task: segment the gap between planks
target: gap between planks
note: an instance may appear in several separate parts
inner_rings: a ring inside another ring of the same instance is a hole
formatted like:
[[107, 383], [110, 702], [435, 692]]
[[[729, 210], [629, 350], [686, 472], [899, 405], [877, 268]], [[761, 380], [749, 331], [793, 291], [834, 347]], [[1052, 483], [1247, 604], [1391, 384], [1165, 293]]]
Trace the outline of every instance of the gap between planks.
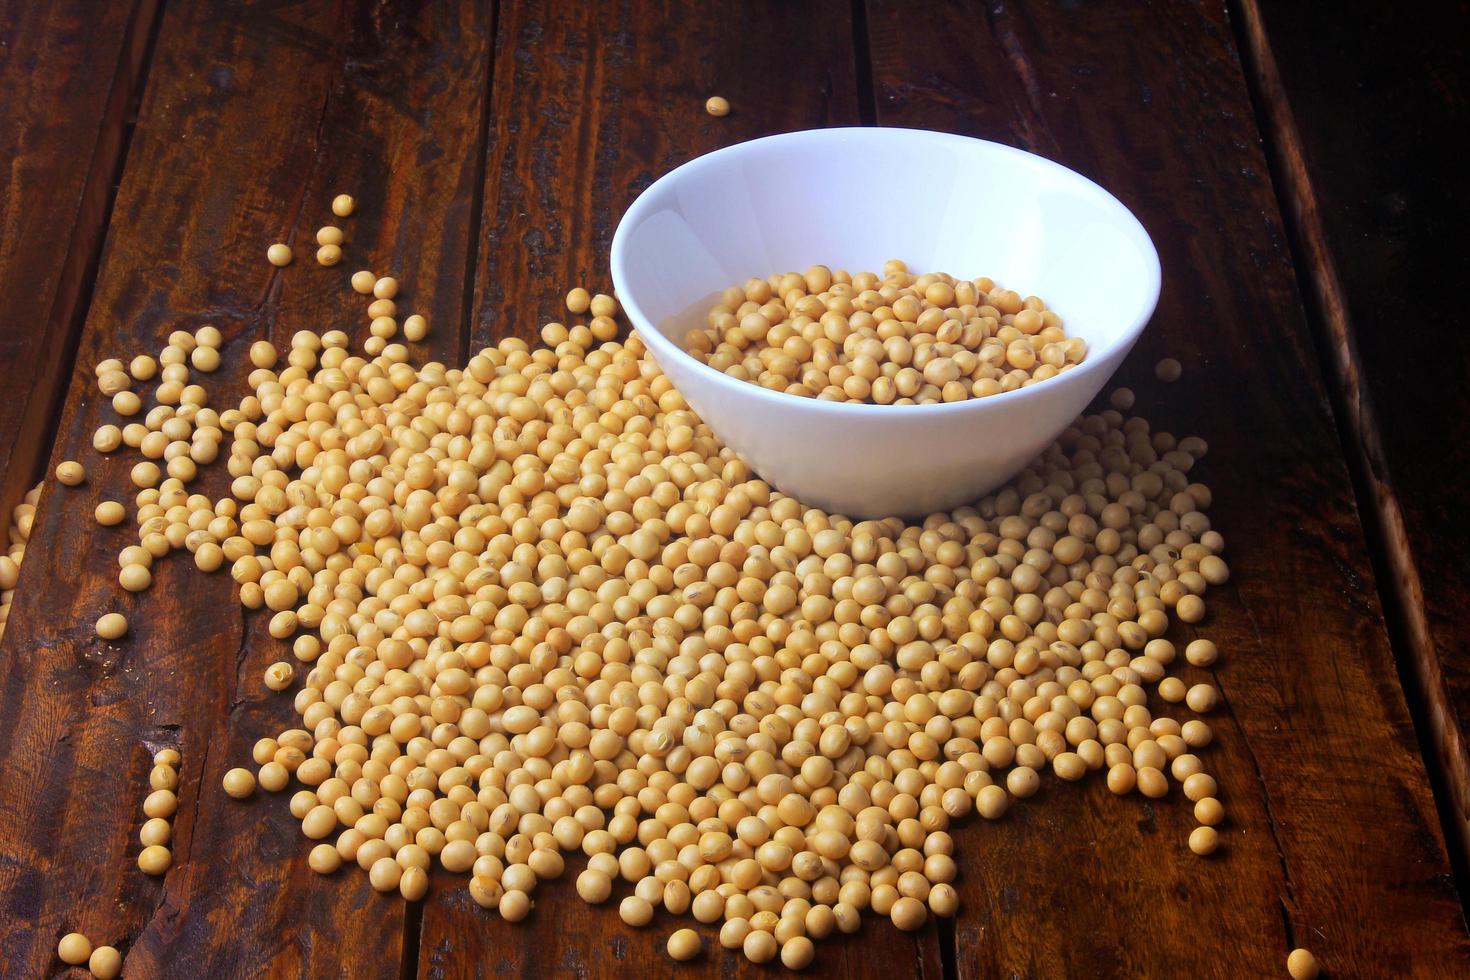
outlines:
[[[454, 364], [460, 365], [468, 362], [475, 319], [475, 293], [481, 253], [489, 151], [489, 128], [491, 123], [495, 77], [496, 50], [499, 43], [501, 0], [491, 0], [489, 40], [484, 56], [482, 74], [484, 88], [477, 137], [477, 161], [472, 180], [468, 239], [465, 259], [457, 353]], [[399, 972], [399, 980], [418, 980], [425, 914], [424, 902], [406, 902]]]

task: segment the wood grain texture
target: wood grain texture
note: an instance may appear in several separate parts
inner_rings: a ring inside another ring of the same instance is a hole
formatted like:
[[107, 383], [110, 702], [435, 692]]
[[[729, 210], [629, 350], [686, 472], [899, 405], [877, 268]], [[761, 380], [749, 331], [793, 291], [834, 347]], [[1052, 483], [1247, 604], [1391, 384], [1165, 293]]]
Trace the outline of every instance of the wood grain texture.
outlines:
[[[706, 150], [773, 131], [856, 122], [862, 100], [847, 3], [719, 5], [631, 1], [620, 5], [504, 4], [493, 49], [487, 3], [175, 4], [167, 10], [52, 457], [89, 459], [89, 484], [45, 494], [0, 664], [0, 975], [52, 975], [56, 937], [77, 928], [128, 953], [127, 976], [679, 976], [769, 973], [715, 949], [678, 971], [662, 952], [672, 919], [638, 932], [574, 896], [570, 878], [543, 886], [529, 922], [512, 927], [469, 903], [462, 877], [439, 874], [422, 911], [371, 891], [356, 868], [324, 880], [306, 871], [307, 844], [281, 798], [226, 799], [217, 786], [255, 738], [295, 722], [288, 699], [264, 692], [259, 671], [286, 651], [239, 609], [226, 576], [204, 577], [177, 556], [158, 569], [155, 589], [135, 598], [117, 592], [114, 557], [132, 530], [99, 531], [87, 518], [98, 499], [125, 499], [127, 461], [94, 459], [91, 430], [113, 416], [93, 388], [90, 366], [101, 357], [156, 352], [170, 330], [214, 323], [227, 335], [226, 370], [205, 380], [221, 407], [243, 392], [245, 349], [261, 336], [283, 343], [300, 327], [366, 328], [345, 279], [366, 262], [405, 281], [405, 302], [437, 325], [417, 354], [452, 361], [508, 332], [529, 338], [574, 283], [607, 290], [607, 247], [620, 212], [656, 175]], [[1364, 544], [1229, 29], [1220, 7], [1045, 4], [1020, 10], [874, 1], [864, 13], [879, 122], [967, 132], [1035, 149], [1095, 176], [1137, 211], [1160, 245], [1167, 281], [1159, 313], [1125, 372], [1146, 414], [1173, 432], [1205, 435], [1215, 448], [1201, 466], [1236, 575], [1197, 632], [1219, 641], [1225, 657], [1213, 676], [1229, 699], [1206, 760], [1220, 778], [1229, 815], [1221, 855], [1200, 861], [1183, 844], [1192, 823], [1183, 800], [1115, 800], [1099, 785], [1045, 788], [997, 824], [971, 824], [959, 834], [964, 904], [958, 922], [909, 937], [872, 920], [858, 937], [821, 944], [816, 973], [847, 976], [1277, 976], [1292, 945], [1312, 947], [1332, 975], [1452, 976], [1470, 971], [1470, 944], [1385, 634]], [[151, 751], [171, 744], [185, 755], [174, 869], [161, 883], [136, 871], [136, 833]], [[342, 266], [317, 268], [308, 242], [338, 190], [360, 197]], [[127, 610], [134, 631], [118, 645], [98, 642], [90, 624], [109, 608]], [[1166, 353], [1185, 361], [1187, 381], [1169, 388], [1152, 381], [1151, 364]], [[297, 245], [298, 263], [282, 271], [264, 263], [264, 245], [279, 238]], [[725, 120], [704, 115], [702, 101], [717, 92], [735, 105]], [[199, 486], [222, 491], [223, 466]], [[31, 367], [3, 349], [0, 364]]]
[[[1428, 763], [1439, 770], [1449, 841], [1458, 851], [1461, 875], [1470, 867], [1470, 669], [1459, 654], [1470, 641], [1463, 611], [1470, 599], [1470, 535], [1454, 517], [1463, 496], [1460, 480], [1470, 462], [1470, 403], [1460, 395], [1470, 350], [1459, 305], [1444, 286], [1463, 270], [1460, 217], [1470, 209], [1470, 192], [1455, 178], [1462, 162], [1434, 134], [1463, 131], [1470, 120], [1465, 79], [1470, 10], [1465, 4], [1375, 8], [1350, 23], [1307, 8], [1263, 6], [1249, 0], [1241, 4], [1242, 35], [1306, 295], [1336, 378], [1336, 410], [1342, 420], [1382, 561], [1381, 574], [1405, 678], [1414, 685]], [[1412, 303], [1415, 342], [1405, 345], [1394, 302], [1402, 297]], [[1369, 54], [1400, 66], [1388, 77], [1370, 70]], [[1424, 36], [1445, 42], [1425, 46]]]
[[[562, 297], [574, 284], [609, 293], [608, 250], [618, 217], [643, 188], [672, 167], [718, 147], [775, 132], [857, 122], [858, 112], [852, 28], [845, 3], [787, 4], [664, 3], [639, 0], [615, 8], [541, 3], [504, 5], [499, 14], [483, 223], [486, 242], [477, 276], [472, 350], [508, 334], [533, 338], [543, 322], [567, 316]], [[573, 881], [584, 862], [576, 859], [562, 880], [540, 886], [529, 921], [512, 926], [472, 904], [463, 877], [439, 873], [423, 909], [418, 972], [426, 978], [575, 975], [580, 977], [673, 976], [676, 965], [664, 952], [667, 935], [677, 927], [696, 926], [705, 939], [706, 953], [676, 975], [748, 976], [769, 972], [717, 947], [715, 929], [663, 913], [645, 930], [629, 929], [617, 916], [617, 900], [632, 890], [624, 885], [604, 907], [590, 908], [574, 893]], [[813, 973], [825, 976], [942, 976], [940, 940], [935, 926], [912, 937], [872, 920], [858, 936], [821, 943]], [[735, 108], [723, 119], [705, 114], [703, 101], [712, 94], [723, 94]]]
[[[1221, 854], [1201, 862], [1186, 851], [1187, 805], [1176, 796], [1156, 804], [1111, 800], [1096, 785], [1080, 793], [1049, 789], [1006, 822], [961, 833], [964, 874], [965, 912], [956, 925], [960, 977], [1003, 975], [1278, 975], [1292, 946], [1309, 946], [1331, 975], [1449, 976], [1470, 970], [1470, 945], [1409, 715], [1397, 679], [1349, 481], [1302, 307], [1231, 31], [1219, 5], [937, 5], [917, 19], [904, 3], [873, 0], [868, 8], [878, 122], [955, 131], [1022, 146], [1070, 165], [1107, 186], [1137, 213], [1158, 244], [1165, 272], [1161, 306], [1122, 375], [1139, 392], [1139, 409], [1162, 429], [1204, 436], [1213, 446], [1199, 477], [1217, 489], [1212, 519], [1227, 538], [1233, 584], [1212, 593], [1208, 620], [1175, 636], [1209, 635], [1223, 651], [1214, 677], [1228, 701], [1205, 762], [1219, 777], [1228, 814]], [[1183, 361], [1186, 381], [1168, 387], [1153, 380], [1151, 366], [1163, 355]]]
[[[710, 150], [777, 132], [857, 123], [858, 115], [851, 20], [847, 3], [830, 0], [801, 4], [630, 0], [618, 5], [531, 3], [505, 4], [500, 15], [484, 221], [487, 246], [476, 278], [473, 348], [507, 333], [528, 337], [545, 321], [567, 316], [561, 299], [574, 284], [609, 293], [608, 253], [616, 223], [636, 195], [668, 170]], [[705, 114], [704, 101], [714, 93], [727, 97], [733, 109], [726, 118]]]
[[[178, 555], [155, 567], [155, 587], [136, 597], [119, 593], [114, 556], [134, 531], [103, 531], [87, 518], [99, 498], [126, 499], [128, 458], [101, 460], [90, 450], [91, 431], [114, 414], [96, 396], [91, 367], [101, 357], [159, 351], [169, 331], [212, 323], [226, 335], [225, 370], [202, 379], [221, 408], [243, 395], [249, 343], [265, 336], [284, 346], [296, 329], [335, 327], [366, 337], [365, 301], [346, 284], [352, 270], [368, 265], [405, 281], [400, 306], [426, 314], [434, 327], [419, 356], [462, 356], [466, 270], [473, 262], [491, 25], [484, 6], [361, 2], [291, 6], [181, 5], [167, 10], [60, 427], [55, 458], [87, 458], [92, 473], [86, 486], [45, 493], [24, 574], [45, 588], [21, 588], [0, 657], [6, 664], [0, 732], [0, 974], [32, 977], [54, 970], [56, 937], [76, 927], [125, 951], [128, 976], [302, 975], [397, 976], [404, 950], [403, 902], [374, 893], [356, 868], [325, 880], [306, 869], [307, 845], [283, 798], [227, 799], [218, 787], [224, 770], [248, 760], [251, 742], [297, 722], [290, 698], [266, 693], [260, 671], [290, 651], [266, 635], [258, 616], [242, 616], [228, 575], [204, 576]], [[174, 823], [175, 866], [161, 883], [136, 870], [137, 836], [151, 750], [175, 744], [183, 754], [181, 806]], [[312, 237], [340, 190], [359, 196], [359, 214], [344, 221], [347, 259], [330, 270], [316, 265]], [[117, 645], [99, 642], [90, 625], [107, 608], [127, 612], [132, 633]], [[278, 239], [294, 245], [298, 260], [282, 271], [265, 263], [265, 247]], [[220, 464], [196, 485], [217, 496], [228, 480]]]
[[11, 371], [0, 406], [0, 513], [6, 516], [35, 481], [70, 368], [73, 345], [106, 223], [112, 186], [124, 148], [128, 111], [136, 91], [157, 7], [156, 0], [136, 0], [98, 5], [81, 2], [32, 3], [25, 0], [5, 0], [0, 7], [0, 154], [6, 177], [0, 192], [0, 282], [6, 283], [6, 301], [0, 309], [0, 364], [25, 369]]

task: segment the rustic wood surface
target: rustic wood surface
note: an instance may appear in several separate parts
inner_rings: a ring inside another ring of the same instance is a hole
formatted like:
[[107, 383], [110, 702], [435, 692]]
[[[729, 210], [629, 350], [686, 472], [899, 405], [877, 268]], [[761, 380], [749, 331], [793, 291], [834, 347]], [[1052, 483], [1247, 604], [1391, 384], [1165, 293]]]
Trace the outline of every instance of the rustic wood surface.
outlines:
[[[1470, 640], [1464, 609], [1470, 601], [1470, 532], [1454, 517], [1463, 498], [1461, 478], [1470, 464], [1470, 402], [1460, 396], [1470, 349], [1462, 308], [1445, 284], [1463, 279], [1462, 217], [1470, 210], [1470, 191], [1461, 180], [1443, 178], [1462, 167], [1442, 135], [1465, 130], [1470, 118], [1464, 72], [1470, 35], [1470, 8], [1463, 3], [1373, 7], [1351, 23], [1305, 6], [1250, 3], [1242, 16], [1246, 56], [1256, 59], [1263, 119], [1274, 153], [1278, 191], [1289, 211], [1301, 278], [1336, 376], [1335, 403], [1361, 492], [1371, 503], [1365, 523], [1379, 544], [1375, 553], [1409, 693], [1417, 702], [1427, 762], [1439, 777], [1444, 818], [1462, 882], [1470, 866], [1470, 668], [1462, 654]], [[1394, 304], [1409, 303], [1414, 340], [1408, 342]], [[1401, 67], [1387, 76], [1370, 65], [1389, 61]]]
[[[1269, 976], [1294, 944], [1314, 949], [1328, 970], [1341, 975], [1444, 976], [1467, 970], [1470, 949], [1408, 713], [1400, 693], [1352, 497], [1229, 27], [1220, 7], [1164, 5], [1146, 12], [1116, 5], [1015, 5], [974, 19], [955, 7], [938, 7], [916, 32], [903, 3], [869, 4], [878, 121], [994, 138], [1040, 152], [1097, 179], [1136, 212], [1159, 246], [1165, 283], [1158, 311], [1124, 370], [1145, 415], [1177, 434], [1198, 434], [1212, 445], [1200, 477], [1218, 490], [1210, 519], [1225, 535], [1233, 582], [1209, 597], [1210, 616], [1192, 631], [1216, 640], [1223, 654], [1213, 675], [1228, 703], [1207, 758], [1230, 810], [1223, 858], [1199, 862], [1177, 844], [1189, 830], [1186, 810], [1170, 800], [1151, 808], [1062, 792], [1031, 809], [1036, 827], [980, 827], [972, 835], [1005, 835], [1010, 848], [1092, 840], [1105, 861], [1083, 863], [1092, 846], [1069, 849], [1087, 886], [1062, 873], [1018, 874], [1010, 868], [968, 877], [961, 895], [973, 911], [988, 900], [994, 914], [959, 919], [959, 974], [1170, 976], [1201, 972], [1201, 947], [1191, 942], [1138, 943], [1137, 935], [1186, 937], [1210, 921], [1208, 971]], [[1184, 380], [1169, 386], [1154, 380], [1151, 365], [1166, 355], [1184, 363]], [[1063, 902], [1071, 929], [1051, 926]], [[937, 37], [963, 35], [969, 43], [939, 46]]]
[[6, 301], [0, 309], [0, 361], [10, 373], [0, 405], [0, 514], [7, 515], [35, 481], [37, 464], [47, 453], [98, 250], [106, 227], [111, 190], [124, 150], [128, 116], [138, 85], [158, 0], [131, 0], [92, 7], [81, 3], [50, 4], [8, 0], [0, 4], [0, 157], [7, 175], [0, 199], [0, 282], [6, 283]]
[[[224, 370], [204, 380], [221, 407], [244, 393], [249, 343], [264, 336], [284, 347], [297, 329], [336, 326], [366, 336], [366, 302], [346, 285], [352, 271], [367, 264], [405, 280], [403, 303], [434, 323], [427, 354], [459, 359], [465, 314], [464, 278], [473, 261], [490, 34], [487, 11], [449, 4], [259, 6], [219, 3], [166, 9], [53, 456], [89, 460], [88, 484], [44, 495], [4, 649], [4, 710], [0, 712], [0, 892], [8, 906], [0, 926], [0, 975], [36, 977], [54, 969], [56, 938], [73, 927], [125, 949], [129, 976], [314, 975], [326, 969], [348, 976], [397, 975], [405, 950], [404, 902], [374, 893], [361, 872], [324, 880], [306, 868], [304, 839], [279, 796], [236, 803], [218, 790], [223, 771], [248, 759], [252, 741], [295, 722], [289, 698], [270, 697], [258, 677], [283, 651], [257, 617], [242, 617], [227, 573], [204, 576], [178, 555], [156, 567], [154, 588], [138, 597], [119, 592], [114, 557], [133, 529], [100, 529], [88, 518], [99, 499], [127, 499], [129, 459], [100, 459], [90, 449], [91, 431], [114, 415], [96, 393], [91, 366], [105, 357], [159, 351], [170, 331], [214, 323], [225, 335]], [[176, 744], [183, 756], [180, 810], [174, 822], [175, 867], [162, 882], [137, 871], [139, 811], [152, 749]], [[314, 230], [333, 220], [329, 200], [346, 189], [360, 198], [340, 266], [325, 269], [314, 262]], [[99, 642], [90, 624], [109, 608], [127, 612], [132, 633], [118, 645]], [[296, 264], [278, 271], [263, 260], [266, 245], [279, 239], [295, 246]], [[222, 465], [200, 483], [216, 495], [228, 485]]]
[[[242, 392], [248, 344], [262, 336], [284, 343], [297, 328], [366, 330], [345, 280], [358, 267], [399, 275], [406, 303], [435, 325], [418, 354], [451, 362], [509, 332], [529, 337], [569, 286], [609, 287], [605, 255], [620, 211], [661, 172], [707, 150], [774, 131], [864, 122], [955, 131], [1021, 145], [1087, 173], [1133, 208], [1160, 245], [1166, 288], [1153, 321], [1121, 376], [1159, 426], [1212, 443], [1200, 477], [1215, 488], [1234, 579], [1211, 594], [1211, 616], [1175, 638], [1208, 635], [1222, 647], [1212, 674], [1228, 699], [1206, 762], [1219, 777], [1229, 815], [1221, 854], [1197, 859], [1186, 850], [1192, 820], [1179, 796], [1153, 803], [1112, 798], [1095, 779], [1080, 788], [1048, 782], [1005, 820], [960, 831], [963, 912], [912, 937], [872, 920], [858, 937], [822, 944], [815, 973], [844, 976], [1279, 976], [1294, 945], [1312, 947], [1333, 976], [1449, 976], [1470, 973], [1470, 943], [1412, 721], [1399, 685], [1374, 573], [1227, 12], [1220, 5], [933, 4], [164, 4], [95, 284], [51, 288], [79, 313], [91, 290], [74, 366], [70, 349], [49, 350], [77, 316], [45, 322], [43, 345], [69, 380], [54, 449], [43, 444], [50, 419], [0, 432], [9, 470], [35, 472], [42, 459], [87, 458], [90, 482], [45, 493], [0, 658], [0, 972], [7, 976], [56, 975], [55, 939], [72, 928], [127, 953], [126, 976], [579, 976], [754, 974], [741, 957], [712, 952], [679, 970], [661, 953], [670, 920], [637, 932], [573, 895], [570, 880], [542, 887], [529, 922], [515, 927], [468, 902], [461, 880], [440, 874], [422, 906], [373, 893], [355, 868], [325, 880], [305, 869], [307, 845], [281, 798], [225, 799], [218, 781], [252, 743], [293, 721], [289, 698], [266, 694], [258, 674], [280, 651], [223, 574], [207, 577], [174, 557], [141, 597], [119, 593], [114, 555], [131, 531], [97, 529], [89, 514], [99, 499], [125, 499], [127, 465], [90, 449], [91, 431], [113, 414], [96, 392], [90, 367], [102, 357], [158, 351], [171, 329], [219, 325], [231, 367], [206, 380], [221, 407]], [[68, 141], [115, 139], [121, 153], [115, 82], [82, 84], [78, 60], [135, 78], [154, 22], [146, 3], [114, 24], [113, 61], [75, 53], [76, 8], [59, 3], [51, 34], [0, 2], [0, 43], [38, 37], [33, 65], [0, 61], [0, 80], [54, 101], [69, 79], [95, 111]], [[181, 810], [175, 822], [176, 867], [161, 882], [135, 869], [142, 787], [152, 751], [169, 744], [183, 752]], [[42, 229], [70, 253], [100, 237], [98, 207], [37, 215], [13, 184], [0, 193], [3, 228]], [[313, 229], [330, 220], [327, 203], [340, 190], [358, 195], [360, 214], [345, 221], [348, 256], [333, 270], [311, 260]], [[104, 644], [91, 629], [107, 608], [127, 611], [133, 629], [124, 641]], [[1433, 539], [1449, 513], [1447, 497], [1422, 497], [1416, 528]], [[1185, 380], [1170, 387], [1153, 380], [1151, 365], [1163, 355], [1185, 363]], [[298, 255], [285, 271], [264, 263], [264, 245], [283, 239]], [[33, 347], [0, 347], [10, 373], [31, 371]], [[705, 95], [727, 96], [735, 111], [714, 120], [701, 111]], [[92, 189], [101, 171], [77, 164], [69, 180]], [[0, 104], [0, 142], [21, 108]], [[1403, 373], [1375, 382], [1380, 407]], [[200, 484], [217, 494], [225, 484], [221, 465]], [[1438, 593], [1436, 616], [1452, 612], [1453, 593]], [[1424, 367], [1404, 353], [1386, 371]], [[1396, 473], [1415, 471], [1405, 440]]]

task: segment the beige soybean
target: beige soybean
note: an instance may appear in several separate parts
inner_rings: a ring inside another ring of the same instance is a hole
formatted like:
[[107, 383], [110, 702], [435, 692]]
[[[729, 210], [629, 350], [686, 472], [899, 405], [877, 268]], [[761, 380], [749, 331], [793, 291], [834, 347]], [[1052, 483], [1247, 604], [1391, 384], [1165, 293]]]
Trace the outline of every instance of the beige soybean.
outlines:
[[208, 373], [216, 371], [220, 367], [221, 359], [219, 351], [215, 347], [202, 346], [196, 346], [189, 355], [191, 365], [200, 371]]
[[99, 980], [112, 980], [120, 975], [123, 963], [123, 956], [115, 947], [108, 945], [102, 945], [93, 949], [87, 961], [89, 971], [93, 977]]
[[795, 935], [785, 941], [782, 945], [780, 953], [782, 964], [790, 970], [800, 970], [805, 968], [813, 962], [815, 954], [815, 946], [808, 937], [801, 935]]
[[308, 858], [309, 867], [316, 873], [326, 875], [332, 874], [342, 866], [342, 857], [337, 847], [327, 843], [321, 843], [312, 848]]
[[112, 397], [112, 408], [120, 416], [129, 417], [135, 415], [141, 410], [142, 402], [137, 394], [129, 390], [123, 390], [115, 393]]
[[1320, 974], [1320, 967], [1315, 957], [1310, 951], [1303, 948], [1298, 948], [1291, 951], [1286, 962], [1288, 972], [1292, 980], [1315, 980]]
[[127, 374], [121, 370], [120, 364], [117, 368], [99, 373], [98, 378], [98, 389], [106, 397], [113, 398], [117, 395], [130, 389], [131, 380]]
[[282, 661], [273, 664], [266, 669], [264, 676], [264, 683], [267, 688], [273, 691], [283, 691], [291, 685], [295, 676], [295, 668], [288, 662]]
[[156, 844], [165, 845], [170, 842], [172, 829], [170, 823], [166, 818], [156, 817], [147, 820], [141, 827], [138, 835], [140, 843], [145, 847]]
[[128, 564], [121, 567], [118, 578], [119, 583], [124, 590], [131, 592], [140, 592], [148, 588], [152, 582], [152, 574], [149, 568], [142, 564]]
[[1199, 826], [1189, 835], [1189, 847], [1194, 853], [1202, 856], [1212, 854], [1216, 851], [1219, 845], [1219, 835], [1213, 826]]
[[79, 965], [87, 962], [92, 952], [92, 946], [89, 940], [80, 933], [73, 932], [64, 935], [58, 943], [57, 954], [61, 961], [70, 965]]
[[685, 928], [674, 931], [668, 938], [666, 948], [669, 956], [676, 961], [689, 961], [698, 956], [702, 951], [702, 942], [698, 934], [692, 929]]
[[120, 613], [108, 613], [100, 616], [96, 623], [96, 632], [99, 637], [106, 640], [115, 640], [121, 638], [128, 630], [128, 620]]
[[93, 446], [98, 452], [105, 453], [113, 452], [121, 446], [123, 441], [122, 432], [118, 426], [110, 424], [104, 424], [95, 431], [93, 438]]
[[150, 876], [160, 876], [166, 873], [172, 862], [172, 855], [168, 847], [160, 844], [153, 844], [143, 848], [138, 855], [137, 862], [139, 869]]
[[144, 814], [151, 818], [171, 818], [177, 809], [178, 801], [176, 794], [170, 789], [159, 789], [151, 792], [145, 799], [143, 805]]
[[253, 795], [256, 783], [255, 776], [247, 769], [236, 767], [227, 771], [223, 778], [223, 789], [231, 798], [243, 799]]

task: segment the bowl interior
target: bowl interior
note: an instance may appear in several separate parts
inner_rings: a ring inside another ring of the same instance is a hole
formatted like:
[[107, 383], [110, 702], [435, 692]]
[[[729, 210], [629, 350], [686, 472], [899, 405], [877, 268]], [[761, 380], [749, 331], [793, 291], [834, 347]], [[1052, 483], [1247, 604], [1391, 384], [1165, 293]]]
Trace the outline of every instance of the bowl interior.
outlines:
[[613, 248], [613, 271], [620, 299], [639, 326], [656, 328], [680, 346], [689, 327], [700, 324], [719, 291], [750, 278], [823, 264], [852, 271], [878, 271], [888, 258], [902, 258], [914, 272], [941, 271], [968, 278], [986, 275], [1023, 295], [1038, 294], [1063, 317], [1069, 333], [1084, 337], [1095, 354], [1133, 341], [1152, 307], [1159, 288], [1158, 259], [1146, 232], [1125, 207], [1097, 185], [1062, 166], [1011, 147], [953, 135], [911, 130], [852, 128], [786, 134], [729, 147], [692, 161], [663, 177], [639, 198], [620, 224]]

